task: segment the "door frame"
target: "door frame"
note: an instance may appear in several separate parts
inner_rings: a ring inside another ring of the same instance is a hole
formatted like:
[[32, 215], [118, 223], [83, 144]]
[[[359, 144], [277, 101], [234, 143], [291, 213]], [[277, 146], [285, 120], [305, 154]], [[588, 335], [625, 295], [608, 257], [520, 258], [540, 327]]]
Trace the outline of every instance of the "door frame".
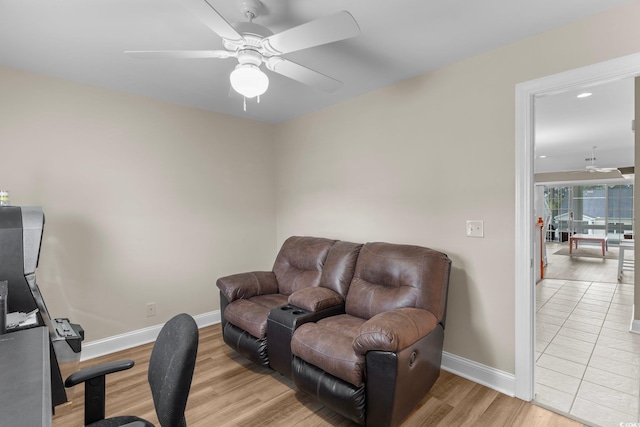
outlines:
[[624, 78], [640, 76], [640, 53], [638, 53], [521, 83], [516, 85], [515, 137], [516, 169], [515, 183], [516, 187], [515, 202], [515, 330], [515, 396], [528, 402], [534, 399], [535, 338], [535, 320], [534, 235], [535, 231], [534, 204], [534, 168], [534, 102], [536, 96], [547, 95], [597, 85]]

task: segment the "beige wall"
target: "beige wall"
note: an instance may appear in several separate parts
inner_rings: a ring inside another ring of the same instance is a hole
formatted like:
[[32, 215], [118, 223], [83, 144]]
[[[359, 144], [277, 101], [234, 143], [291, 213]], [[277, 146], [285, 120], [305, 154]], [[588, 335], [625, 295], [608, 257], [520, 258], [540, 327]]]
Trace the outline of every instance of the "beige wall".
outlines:
[[[599, 15], [362, 96], [290, 122], [272, 126], [81, 85], [0, 67], [0, 186], [9, 190], [14, 205], [44, 205], [47, 221], [38, 278], [53, 316], [69, 316], [84, 325], [89, 341], [160, 323], [176, 312], [204, 313], [219, 308], [214, 278], [227, 273], [271, 268], [277, 247], [291, 234], [319, 235], [362, 242], [378, 240], [425, 245], [448, 253], [453, 261], [445, 350], [507, 372], [514, 372], [514, 220], [515, 208], [514, 87], [520, 82], [640, 51], [640, 0]], [[465, 220], [484, 219], [485, 239], [465, 238]], [[144, 317], [144, 304], [151, 301], [159, 304], [156, 318]]]
[[[52, 316], [68, 317], [85, 327], [87, 342], [161, 323], [177, 312], [200, 314], [219, 309], [216, 277], [249, 269], [270, 269], [275, 255], [274, 161], [273, 126], [73, 83], [0, 67], [0, 187], [9, 190], [14, 205], [39, 205], [44, 207], [46, 224], [37, 278]], [[157, 302], [157, 316], [145, 317], [145, 303]]]
[[[276, 130], [277, 243], [294, 234], [320, 235], [362, 242], [380, 240], [424, 245], [446, 252], [453, 259], [445, 348], [449, 352], [507, 372], [514, 372], [514, 286], [515, 145], [515, 87], [517, 83], [640, 51], [640, 0], [559, 29], [483, 54], [280, 125]], [[465, 238], [465, 221], [469, 219], [484, 219], [485, 239]]]

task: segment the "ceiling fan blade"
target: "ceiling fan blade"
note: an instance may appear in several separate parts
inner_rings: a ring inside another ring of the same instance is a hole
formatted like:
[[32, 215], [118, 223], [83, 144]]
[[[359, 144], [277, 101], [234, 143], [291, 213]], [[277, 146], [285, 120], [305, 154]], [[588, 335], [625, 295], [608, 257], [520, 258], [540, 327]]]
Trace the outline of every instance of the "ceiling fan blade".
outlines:
[[201, 59], [218, 58], [222, 59], [231, 57], [233, 53], [225, 50], [156, 50], [149, 50], [147, 51], [125, 51], [124, 53], [130, 56], [135, 57], [149, 59], [174, 58], [177, 59]]
[[266, 65], [268, 69], [284, 76], [329, 93], [334, 92], [342, 86], [342, 82], [318, 72], [293, 62], [279, 57], [272, 57], [267, 60]]
[[593, 165], [588, 165], [585, 169], [590, 172], [596, 172], [605, 173], [609, 172], [618, 171], [618, 168], [604, 167], [600, 167]]
[[345, 11], [342, 11], [335, 14], [324, 17], [298, 26], [268, 37], [263, 40], [262, 44], [266, 51], [274, 55], [279, 55], [337, 41], [353, 37], [360, 33], [360, 29], [357, 23], [351, 14]]
[[211, 4], [204, 0], [184, 0], [182, 3], [186, 5], [187, 10], [199, 20], [222, 38], [232, 41], [242, 41], [243, 37], [219, 14]]
[[634, 174], [634, 166], [629, 166], [631, 167], [624, 167], [618, 168], [621, 173], [621, 174], [626, 175], [630, 174]]

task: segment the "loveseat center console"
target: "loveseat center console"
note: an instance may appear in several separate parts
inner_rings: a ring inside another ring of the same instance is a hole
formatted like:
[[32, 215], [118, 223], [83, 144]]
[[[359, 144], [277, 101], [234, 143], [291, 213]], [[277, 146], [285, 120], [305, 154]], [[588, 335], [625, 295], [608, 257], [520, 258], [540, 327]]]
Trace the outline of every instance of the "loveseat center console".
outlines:
[[335, 306], [316, 312], [312, 312], [289, 304], [287, 305], [275, 308], [270, 311], [267, 320], [267, 332], [270, 342], [282, 344], [278, 345], [269, 345], [267, 349], [270, 367], [289, 378], [292, 378], [292, 354], [290, 344], [294, 331], [301, 325], [310, 322], [315, 322], [325, 317], [341, 314], [345, 312], [344, 305]]

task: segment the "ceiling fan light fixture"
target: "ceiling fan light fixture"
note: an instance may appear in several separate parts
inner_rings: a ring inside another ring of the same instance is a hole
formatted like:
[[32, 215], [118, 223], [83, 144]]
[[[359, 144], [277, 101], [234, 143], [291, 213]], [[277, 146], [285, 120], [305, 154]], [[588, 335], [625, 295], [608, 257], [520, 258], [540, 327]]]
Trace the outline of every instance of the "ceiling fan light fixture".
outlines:
[[230, 83], [234, 90], [245, 97], [250, 99], [265, 93], [269, 85], [269, 81], [268, 77], [258, 66], [251, 64], [240, 64], [230, 73]]

